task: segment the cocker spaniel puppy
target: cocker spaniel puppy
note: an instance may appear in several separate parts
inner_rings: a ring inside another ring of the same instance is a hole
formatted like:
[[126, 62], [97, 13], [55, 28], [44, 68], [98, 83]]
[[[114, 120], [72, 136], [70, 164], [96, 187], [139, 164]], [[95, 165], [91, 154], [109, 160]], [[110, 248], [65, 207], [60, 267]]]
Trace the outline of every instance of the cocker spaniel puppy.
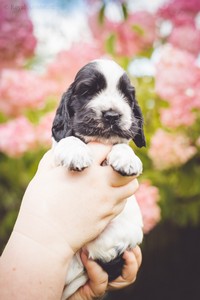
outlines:
[[[113, 144], [112, 149], [104, 163], [111, 166], [116, 171], [125, 176], [138, 175], [142, 173], [142, 164], [139, 158], [135, 154], [133, 150], [127, 145], [131, 138], [138, 147], [145, 146], [145, 139], [143, 131], [143, 120], [141, 111], [135, 96], [135, 91], [125, 71], [117, 64], [113, 60], [100, 59], [91, 62], [84, 66], [77, 74], [74, 81], [69, 88], [63, 95], [55, 116], [52, 128], [53, 143], [56, 165], [63, 165], [71, 170], [80, 171], [90, 166], [94, 160], [86, 143], [92, 141]], [[124, 261], [122, 257], [125, 250], [134, 247], [142, 241], [143, 235], [142, 226], [143, 226], [141, 214], [138, 205], [134, 196], [128, 198], [124, 210], [115, 218], [110, 223], [100, 236], [86, 246], [90, 258], [96, 260], [108, 274], [110, 282], [118, 277], [121, 273]], [[84, 285], [88, 278], [81, 261], [79, 251], [72, 260], [66, 279], [66, 285], [61, 299], [65, 300], [81, 286]]]

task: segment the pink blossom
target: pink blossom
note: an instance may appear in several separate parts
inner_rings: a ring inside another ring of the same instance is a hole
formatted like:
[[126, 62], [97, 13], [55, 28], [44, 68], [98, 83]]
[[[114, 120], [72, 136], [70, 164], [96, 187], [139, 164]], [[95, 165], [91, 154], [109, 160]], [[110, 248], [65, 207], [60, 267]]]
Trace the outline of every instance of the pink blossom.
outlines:
[[14, 157], [18, 157], [22, 155], [27, 151], [29, 150], [29, 151], [35, 147], [36, 140], [35, 131], [33, 125], [24, 117], [20, 117], [15, 119], [4, 124], [0, 124], [0, 151], [3, 152], [9, 156]]
[[103, 55], [102, 49], [99, 46], [98, 42], [94, 42], [89, 44], [85, 43], [74, 44], [69, 50], [60, 52], [52, 63], [48, 67], [46, 74], [46, 79], [54, 80], [57, 85], [56, 90], [57, 94], [62, 94], [69, 86], [73, 81], [76, 74], [81, 67], [92, 60], [99, 58]]
[[181, 12], [181, 14], [178, 14], [173, 18], [172, 23], [174, 27], [189, 26], [196, 26], [195, 21], [194, 15], [190, 14], [189, 14], [186, 12]]
[[189, 138], [183, 134], [175, 134], [169, 133], [161, 129], [158, 129], [152, 138], [150, 147], [149, 152], [149, 156], [152, 160], [154, 164], [155, 168], [161, 170], [179, 166], [184, 164], [194, 156], [197, 152], [196, 147], [192, 146]]
[[28, 70], [24, 70], [4, 69], [1, 74], [0, 83], [0, 110], [7, 115], [12, 116], [16, 116], [22, 113], [25, 109], [29, 108], [41, 108], [45, 106], [45, 101], [47, 97], [53, 93], [55, 88], [55, 84], [51, 81], [49, 81]]
[[94, 39], [101, 42], [101, 47], [104, 47], [104, 43], [107, 38], [109, 37], [113, 30], [115, 30], [117, 26], [117, 23], [111, 21], [105, 16], [102, 24], [99, 20], [99, 16], [98, 14], [99, 12], [96, 13], [93, 13], [88, 16], [88, 24]]
[[132, 56], [152, 46], [155, 39], [155, 21], [154, 16], [149, 13], [144, 11], [145, 12], [137, 12], [132, 14], [128, 17], [127, 21], [120, 23], [116, 29], [117, 41], [116, 50], [117, 54], [121, 55]]
[[184, 26], [179, 26], [174, 28], [171, 33], [168, 40], [172, 45], [183, 50], [190, 52], [196, 56], [197, 56], [200, 50], [200, 30], [198, 30], [195, 26], [191, 25], [182, 25]]
[[142, 11], [133, 13], [128, 16], [127, 20], [119, 22], [115, 22], [111, 21], [105, 18], [103, 25], [98, 23], [98, 18], [93, 16], [91, 17], [90, 22], [91, 31], [96, 39], [100, 39], [102, 41], [106, 41], [110, 36], [114, 34], [115, 38], [114, 47], [114, 51], [116, 55], [123, 56], [127, 56], [131, 57], [148, 48], [151, 47], [156, 37], [156, 32], [155, 17], [151, 14], [145, 11]]
[[159, 15], [164, 18], [169, 19], [170, 19], [173, 21], [175, 21], [177, 17], [178, 17], [183, 14], [187, 14], [194, 17], [200, 10], [200, 1], [198, 0], [172, 0], [163, 5], [159, 11]]
[[23, 63], [24, 59], [33, 55], [36, 45], [36, 40], [33, 34], [33, 26], [28, 14], [28, 11], [26, 3], [24, 0], [12, 1], [14, 0], [1, 0], [0, 3], [0, 58], [0, 66], [10, 66], [10, 64], [19, 65]]
[[37, 140], [41, 146], [45, 148], [49, 148], [51, 146], [52, 142], [52, 135], [51, 130], [53, 122], [53, 120], [55, 116], [55, 112], [51, 112], [42, 117], [42, 118], [36, 128], [36, 132]]
[[200, 68], [196, 64], [195, 57], [187, 52], [168, 45], [163, 47], [160, 60], [156, 67], [155, 88], [158, 95], [169, 103], [169, 108], [165, 111], [164, 109], [161, 113], [161, 119], [164, 124], [174, 128], [179, 125], [192, 125], [195, 120], [195, 116], [193, 113], [193, 109], [200, 109], [200, 100], [199, 102], [200, 91], [199, 85], [200, 79]]
[[161, 57], [157, 65], [156, 72], [156, 91], [160, 96], [169, 101], [173, 103], [173, 97], [178, 95], [184, 95], [187, 89], [191, 88], [192, 89], [197, 86], [199, 81], [200, 75], [200, 71], [196, 64], [194, 56], [186, 52], [176, 48], [169, 45], [165, 45], [167, 46], [163, 46], [161, 53]]
[[161, 217], [161, 213], [160, 208], [157, 203], [158, 203], [160, 197], [159, 195], [159, 191], [157, 187], [151, 185], [149, 181], [141, 182], [138, 190], [135, 195], [136, 195], [137, 201], [140, 207], [143, 218], [144, 228], [144, 232], [147, 233], [159, 222]]
[[163, 125], [172, 128], [176, 128], [180, 126], [189, 126], [193, 125], [196, 120], [196, 117], [194, 113], [185, 107], [183, 105], [183, 107], [180, 105], [176, 105], [172, 106], [169, 108], [163, 109], [160, 111], [160, 115], [161, 121]]

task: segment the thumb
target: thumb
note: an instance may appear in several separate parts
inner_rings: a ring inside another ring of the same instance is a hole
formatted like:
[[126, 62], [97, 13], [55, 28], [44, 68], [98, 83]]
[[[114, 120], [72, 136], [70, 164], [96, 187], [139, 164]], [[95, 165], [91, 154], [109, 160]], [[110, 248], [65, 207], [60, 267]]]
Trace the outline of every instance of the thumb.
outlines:
[[88, 144], [88, 145], [92, 153], [94, 159], [94, 163], [98, 164], [99, 165], [105, 160], [109, 152], [111, 151], [112, 145], [105, 144], [94, 142], [92, 142]]

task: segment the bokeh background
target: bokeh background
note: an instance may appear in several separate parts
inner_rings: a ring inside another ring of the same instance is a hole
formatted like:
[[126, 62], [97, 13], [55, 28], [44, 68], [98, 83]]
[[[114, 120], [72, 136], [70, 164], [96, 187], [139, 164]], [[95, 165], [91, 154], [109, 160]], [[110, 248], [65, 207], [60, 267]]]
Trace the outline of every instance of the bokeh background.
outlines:
[[143, 214], [145, 238], [142, 245], [143, 263], [136, 282], [133, 286], [120, 291], [109, 293], [105, 299], [161, 300], [196, 300], [200, 299], [200, 54], [200, 0], [135, 0], [131, 1], [119, 0], [112, 1], [88, 0], [0, 0], [0, 247], [2, 252], [13, 227], [25, 188], [37, 169], [37, 165], [44, 152], [51, 147], [51, 126], [55, 111], [62, 94], [73, 80], [76, 73], [82, 66], [91, 60], [101, 57], [114, 59], [127, 71], [136, 90], [138, 100], [142, 108], [145, 122], [144, 127], [147, 140], [147, 148], [138, 150], [133, 143], [131, 145], [143, 161], [144, 171], [140, 179], [140, 188], [136, 195]]

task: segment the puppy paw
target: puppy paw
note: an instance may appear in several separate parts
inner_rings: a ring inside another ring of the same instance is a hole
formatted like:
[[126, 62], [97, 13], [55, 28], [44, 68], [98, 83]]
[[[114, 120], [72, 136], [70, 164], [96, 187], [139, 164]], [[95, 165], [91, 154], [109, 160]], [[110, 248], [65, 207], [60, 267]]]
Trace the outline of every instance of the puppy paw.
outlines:
[[92, 158], [92, 154], [88, 146], [79, 139], [75, 137], [66, 137], [58, 142], [54, 147], [55, 160], [55, 164], [58, 166], [61, 165], [68, 168], [69, 170], [80, 171], [88, 167], [92, 164], [93, 160]]
[[134, 176], [132, 175], [139, 176], [142, 172], [142, 163], [140, 159], [136, 156], [134, 152], [128, 145], [124, 144], [117, 144], [112, 147], [112, 149], [107, 158], [107, 164], [111, 166], [112, 166], [113, 169], [119, 173], [124, 176]]

